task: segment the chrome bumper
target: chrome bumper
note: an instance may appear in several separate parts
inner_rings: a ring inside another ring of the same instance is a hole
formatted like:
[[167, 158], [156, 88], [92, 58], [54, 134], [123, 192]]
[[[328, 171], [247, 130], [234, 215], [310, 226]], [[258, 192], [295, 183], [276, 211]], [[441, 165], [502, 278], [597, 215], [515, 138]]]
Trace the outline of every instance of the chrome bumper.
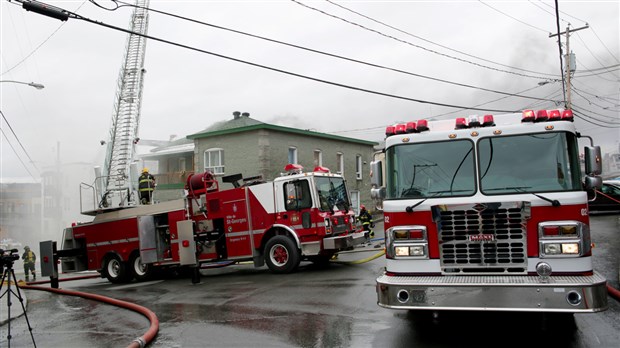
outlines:
[[546, 282], [541, 282], [541, 278], [536, 276], [389, 276], [384, 273], [376, 279], [376, 286], [379, 306], [394, 309], [460, 310], [560, 312], [570, 312], [577, 313], [602, 311], [608, 309], [607, 298], [606, 279], [596, 272], [591, 276], [549, 276]]
[[325, 250], [342, 250], [350, 248], [365, 242], [365, 237], [363, 232], [359, 232], [341, 236], [330, 237], [323, 239], [323, 246]]

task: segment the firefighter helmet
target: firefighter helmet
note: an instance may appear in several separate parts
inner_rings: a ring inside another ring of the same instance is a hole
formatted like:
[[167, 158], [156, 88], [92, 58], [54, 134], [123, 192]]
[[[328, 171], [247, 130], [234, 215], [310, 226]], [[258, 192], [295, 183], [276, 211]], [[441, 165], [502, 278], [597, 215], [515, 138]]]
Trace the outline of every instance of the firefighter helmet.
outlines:
[[25, 246], [24, 249], [24, 250], [29, 251], [30, 249], [30, 247], [29, 246]]
[[149, 172], [148, 168], [143, 168], [142, 171], [142, 173], [148, 173]]

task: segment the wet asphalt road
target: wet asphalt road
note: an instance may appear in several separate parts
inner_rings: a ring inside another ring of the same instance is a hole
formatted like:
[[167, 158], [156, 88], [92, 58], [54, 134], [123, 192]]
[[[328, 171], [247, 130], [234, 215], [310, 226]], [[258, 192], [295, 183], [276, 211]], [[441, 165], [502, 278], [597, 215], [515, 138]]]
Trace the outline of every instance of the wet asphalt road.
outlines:
[[[149, 308], [156, 313], [160, 322], [159, 333], [149, 347], [505, 347], [510, 346], [593, 347], [618, 347], [620, 336], [620, 303], [609, 296], [609, 310], [600, 313], [575, 315], [573, 319], [560, 316], [525, 313], [448, 312], [433, 318], [430, 312], [395, 311], [381, 308], [376, 304], [375, 279], [384, 266], [383, 256], [368, 262], [359, 264], [336, 263], [325, 269], [320, 269], [309, 263], [302, 263], [299, 272], [286, 275], [271, 274], [266, 267], [255, 269], [250, 265], [239, 265], [202, 271], [201, 283], [193, 285], [188, 277], [168, 277], [148, 282], [114, 285], [100, 278], [60, 283], [62, 288], [94, 293], [136, 303]], [[27, 315], [37, 347], [125, 347], [149, 328], [148, 320], [140, 314], [79, 297], [61, 296], [47, 292], [21, 289], [28, 301]], [[592, 234], [596, 267], [617, 289], [620, 243], [620, 215], [592, 216]], [[7, 340], [8, 324], [0, 325], [0, 347], [34, 347], [25, 318], [21, 315], [10, 323], [12, 338]], [[381, 250], [367, 247], [365, 251], [339, 255], [342, 262], [369, 258]], [[6, 296], [0, 299], [0, 312], [6, 309]], [[19, 302], [13, 299], [13, 306], [20, 306]]]

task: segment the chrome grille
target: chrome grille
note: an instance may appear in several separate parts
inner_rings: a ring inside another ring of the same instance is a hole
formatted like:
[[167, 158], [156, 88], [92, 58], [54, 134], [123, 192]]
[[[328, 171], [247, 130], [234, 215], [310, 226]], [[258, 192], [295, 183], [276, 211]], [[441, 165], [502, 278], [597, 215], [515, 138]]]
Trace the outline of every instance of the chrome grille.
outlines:
[[527, 273], [526, 221], [529, 216], [529, 202], [511, 202], [509, 203], [490, 203], [470, 205], [440, 206], [433, 207], [435, 219], [437, 223], [442, 271], [447, 274], [486, 274], [495, 273], [499, 274], [512, 273], [522, 274]]

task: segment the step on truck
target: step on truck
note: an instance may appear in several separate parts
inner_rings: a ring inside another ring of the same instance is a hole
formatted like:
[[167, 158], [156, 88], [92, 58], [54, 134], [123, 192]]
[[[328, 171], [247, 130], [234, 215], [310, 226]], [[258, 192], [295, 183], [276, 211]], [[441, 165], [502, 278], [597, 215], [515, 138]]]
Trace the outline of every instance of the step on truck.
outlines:
[[304, 172], [300, 165], [289, 164], [282, 175], [268, 182], [256, 177], [243, 179], [241, 174], [225, 176], [221, 182], [232, 184], [233, 188], [223, 189], [211, 172], [190, 175], [186, 180], [184, 199], [138, 206], [100, 209], [82, 213], [95, 216], [91, 222], [73, 224], [64, 230], [61, 249], [57, 249], [56, 241], [41, 242], [41, 265], [44, 275], [57, 279], [58, 273], [56, 262], [59, 258], [64, 273], [95, 270], [112, 283], [121, 283], [135, 279], [139, 281], [150, 278], [156, 270], [164, 268], [191, 268], [195, 276], [199, 277], [198, 269], [204, 265], [216, 263], [251, 261], [257, 268], [265, 264], [275, 273], [292, 273], [303, 259], [326, 265], [334, 254], [365, 242], [364, 232], [356, 230], [355, 217], [344, 178], [324, 167], [317, 167], [311, 172]]
[[593, 251], [589, 218], [587, 191], [601, 186], [601, 150], [591, 142], [580, 155], [578, 139], [583, 137], [576, 131], [571, 110], [527, 110], [520, 114], [461, 118], [429, 122], [423, 120], [387, 127], [383, 158], [372, 162], [372, 196], [383, 203], [386, 247], [386, 268], [375, 281], [379, 306], [394, 309], [425, 310], [474, 310], [584, 313], [602, 311], [607, 308], [606, 279], [594, 270], [592, 263]]

